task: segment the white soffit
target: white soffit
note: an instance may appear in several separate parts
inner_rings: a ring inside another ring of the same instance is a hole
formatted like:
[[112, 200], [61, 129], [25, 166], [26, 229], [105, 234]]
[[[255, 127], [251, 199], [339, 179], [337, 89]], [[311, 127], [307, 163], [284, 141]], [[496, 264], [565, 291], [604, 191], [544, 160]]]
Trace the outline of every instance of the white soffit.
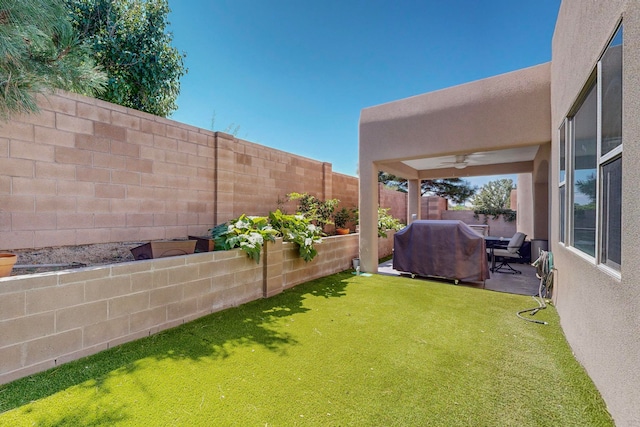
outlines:
[[533, 146], [499, 150], [469, 153], [456, 155], [451, 155], [402, 161], [402, 163], [416, 170], [425, 170], [451, 168], [456, 161], [462, 160], [459, 156], [465, 155], [464, 161], [469, 166], [478, 166], [533, 161], [539, 148], [538, 144]]

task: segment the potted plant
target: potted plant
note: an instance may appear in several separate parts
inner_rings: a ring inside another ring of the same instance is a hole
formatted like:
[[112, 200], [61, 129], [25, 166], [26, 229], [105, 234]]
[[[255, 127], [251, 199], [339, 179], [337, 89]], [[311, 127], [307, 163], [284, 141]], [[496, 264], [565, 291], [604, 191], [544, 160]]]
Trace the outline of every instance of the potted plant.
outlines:
[[342, 235], [349, 234], [350, 230], [347, 228], [347, 224], [351, 218], [351, 213], [347, 208], [343, 207], [342, 209], [334, 213], [333, 218], [336, 230], [336, 234]]
[[13, 267], [17, 260], [17, 255], [12, 253], [0, 252], [0, 277], [5, 277], [10, 276]]

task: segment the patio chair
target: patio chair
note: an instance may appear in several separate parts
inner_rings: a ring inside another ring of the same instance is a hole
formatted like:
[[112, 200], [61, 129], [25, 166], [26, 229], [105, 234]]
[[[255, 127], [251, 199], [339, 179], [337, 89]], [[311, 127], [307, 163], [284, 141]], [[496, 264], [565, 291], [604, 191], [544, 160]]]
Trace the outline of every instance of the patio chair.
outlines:
[[526, 236], [524, 233], [516, 232], [508, 242], [506, 247], [498, 247], [493, 250], [493, 256], [500, 259], [500, 263], [491, 271], [496, 272], [514, 274], [521, 274], [521, 271], [514, 269], [509, 263], [510, 261], [522, 259], [523, 258], [520, 252], [525, 240]]

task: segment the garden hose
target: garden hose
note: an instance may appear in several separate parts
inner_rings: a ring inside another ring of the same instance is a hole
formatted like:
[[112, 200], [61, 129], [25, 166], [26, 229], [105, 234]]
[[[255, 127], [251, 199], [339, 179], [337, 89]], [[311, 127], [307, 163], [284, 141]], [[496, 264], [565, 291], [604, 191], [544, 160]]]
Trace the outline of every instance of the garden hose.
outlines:
[[527, 321], [539, 324], [548, 325], [548, 322], [524, 317], [521, 314], [530, 312], [529, 315], [533, 316], [539, 311], [546, 308], [545, 298], [548, 296], [552, 288], [553, 282], [553, 257], [551, 252], [541, 250], [539, 258], [531, 264], [536, 268], [536, 275], [540, 280], [538, 295], [533, 295], [532, 298], [538, 303], [538, 307], [529, 308], [517, 312], [516, 315], [520, 318]]

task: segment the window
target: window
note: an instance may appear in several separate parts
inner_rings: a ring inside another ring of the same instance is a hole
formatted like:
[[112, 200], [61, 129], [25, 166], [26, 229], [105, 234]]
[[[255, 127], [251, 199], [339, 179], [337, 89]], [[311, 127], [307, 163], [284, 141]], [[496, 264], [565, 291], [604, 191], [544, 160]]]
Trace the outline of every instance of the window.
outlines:
[[600, 64], [602, 78], [601, 89], [601, 111], [600, 174], [601, 178], [600, 191], [601, 198], [600, 213], [600, 262], [619, 271], [621, 264], [621, 213], [622, 191], [622, 26], [617, 32], [604, 54]]
[[595, 256], [596, 238], [596, 183], [597, 161], [597, 93], [595, 85], [589, 89], [587, 96], [579, 108], [572, 121], [572, 176], [573, 212], [572, 228], [573, 246], [591, 256]]
[[560, 157], [559, 186], [560, 210], [559, 241], [563, 243], [565, 242], [566, 214], [565, 216], [566, 202], [565, 204], [566, 190], [565, 180], [566, 174], [566, 122], [564, 122], [560, 128], [560, 133], [559, 137], [560, 143]]
[[622, 30], [621, 25], [598, 62], [597, 67], [573, 113], [564, 121], [559, 130], [559, 175], [560, 221], [559, 240], [593, 258], [595, 262], [619, 271], [621, 264], [621, 218], [622, 184]]

